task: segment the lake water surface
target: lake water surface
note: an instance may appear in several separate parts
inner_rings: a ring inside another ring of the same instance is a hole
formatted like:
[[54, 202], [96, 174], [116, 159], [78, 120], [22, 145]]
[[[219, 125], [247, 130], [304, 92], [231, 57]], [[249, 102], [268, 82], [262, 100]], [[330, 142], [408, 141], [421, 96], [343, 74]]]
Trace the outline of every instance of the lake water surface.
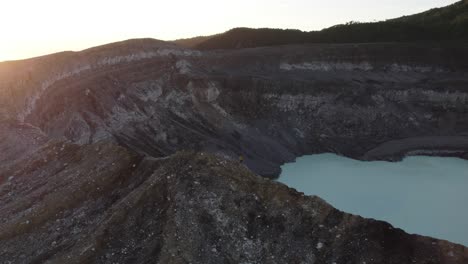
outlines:
[[401, 162], [394, 163], [381, 161], [365, 162], [351, 159], [332, 154], [320, 154], [298, 158], [296, 162], [283, 165], [283, 171], [279, 181], [308, 195], [316, 195], [324, 199], [335, 207], [343, 211], [360, 215], [364, 217], [387, 221], [394, 226], [402, 229], [409, 233], [419, 234], [447, 240], [468, 246], [468, 160], [454, 158], [416, 156], [408, 157]]

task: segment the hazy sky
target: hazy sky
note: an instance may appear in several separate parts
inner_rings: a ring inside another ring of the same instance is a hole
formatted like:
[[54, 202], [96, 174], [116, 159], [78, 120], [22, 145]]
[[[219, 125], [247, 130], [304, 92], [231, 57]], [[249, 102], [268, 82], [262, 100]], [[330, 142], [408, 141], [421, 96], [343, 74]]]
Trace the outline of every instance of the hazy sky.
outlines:
[[154, 0], [0, 0], [0, 61], [37, 56], [65, 50], [79, 50], [98, 45], [126, 39], [148, 37], [166, 40], [219, 33], [235, 27], [254, 27], [295, 28], [303, 30], [315, 30], [350, 21], [366, 21], [381, 20], [419, 12], [435, 7], [439, 7], [456, 2], [456, 0], [238, 0], [234, 1], [212, 0], [196, 0], [189, 1], [173, 0], [160, 1]]

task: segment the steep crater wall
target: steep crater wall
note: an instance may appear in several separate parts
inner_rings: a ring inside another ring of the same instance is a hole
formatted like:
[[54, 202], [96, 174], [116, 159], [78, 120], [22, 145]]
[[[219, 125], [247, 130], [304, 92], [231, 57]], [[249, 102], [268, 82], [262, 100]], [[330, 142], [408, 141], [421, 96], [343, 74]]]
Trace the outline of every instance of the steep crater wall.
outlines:
[[[182, 149], [203, 150], [233, 159], [241, 155], [245, 157], [245, 164], [260, 175], [275, 177], [280, 173], [279, 165], [300, 155], [325, 152], [332, 152], [356, 158], [393, 159], [395, 155], [423, 149], [428, 144], [418, 145], [402, 153], [398, 150], [383, 156], [364, 155], [385, 142], [407, 138], [431, 137], [435, 140], [443, 135], [451, 150], [461, 138], [468, 136], [468, 80], [467, 47], [461, 46], [448, 47], [440, 45], [389, 44], [329, 45], [290, 46], [229, 51], [195, 52], [176, 47], [161, 55], [161, 43], [145, 43], [143, 51], [156, 50], [157, 56], [135, 56], [142, 53], [141, 43], [126, 48], [125, 44], [110, 55], [111, 47], [101, 48], [80, 55], [84, 61], [98, 61], [102, 58], [109, 62], [56, 80], [44, 89], [35, 85], [22, 85], [22, 96], [11, 96], [3, 111], [5, 115], [32, 123], [54, 138], [65, 138], [83, 145], [108, 138], [140, 153], [158, 157], [168, 155]], [[456, 150], [457, 155], [464, 155], [468, 149], [461, 143]], [[75, 59], [64, 59], [64, 67], [71, 67]], [[47, 70], [43, 69], [42, 79], [47, 79]], [[445, 145], [441, 144], [438, 149], [442, 155]], [[2, 77], [3, 84], [9, 81], [9, 77]]]
[[[363, 218], [338, 211], [318, 197], [308, 197], [277, 182], [260, 177], [236, 162], [230, 162], [205, 153], [182, 152], [163, 158], [144, 157], [108, 142], [80, 145], [58, 140], [45, 142], [21, 157], [13, 156], [7, 160], [15, 164], [10, 167], [0, 167], [0, 209], [2, 213], [0, 224], [0, 262], [5, 263], [274, 263], [379, 263], [400, 264], [404, 263], [451, 264], [467, 263], [468, 258], [467, 248], [442, 240], [408, 234], [384, 222]], [[0, 122], [0, 133], [20, 137], [26, 142], [36, 142], [38, 135], [34, 127]], [[10, 153], [1, 152], [0, 160]], [[21, 150], [24, 146], [17, 144], [16, 149]]]

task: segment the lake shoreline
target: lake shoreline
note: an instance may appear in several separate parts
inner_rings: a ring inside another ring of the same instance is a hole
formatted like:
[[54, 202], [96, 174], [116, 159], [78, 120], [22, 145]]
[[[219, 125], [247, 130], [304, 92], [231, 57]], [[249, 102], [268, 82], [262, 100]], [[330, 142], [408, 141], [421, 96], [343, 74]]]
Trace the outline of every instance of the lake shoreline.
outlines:
[[457, 157], [411, 156], [406, 156], [399, 162], [377, 161], [362, 161], [327, 153], [300, 157], [293, 163], [289, 163], [282, 166], [283, 172], [277, 180], [308, 195], [316, 195], [322, 198], [340, 210], [365, 217], [386, 221], [407, 232], [440, 238], [468, 246], [468, 213], [460, 210], [468, 201], [468, 195], [465, 191], [468, 186], [468, 161]]

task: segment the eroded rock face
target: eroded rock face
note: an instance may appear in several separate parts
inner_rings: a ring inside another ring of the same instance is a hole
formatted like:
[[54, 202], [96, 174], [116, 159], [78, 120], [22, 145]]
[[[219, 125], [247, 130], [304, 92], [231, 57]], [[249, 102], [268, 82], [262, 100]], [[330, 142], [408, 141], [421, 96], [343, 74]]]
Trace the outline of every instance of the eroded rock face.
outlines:
[[[1, 115], [31, 123], [53, 138], [66, 138], [78, 144], [87, 144], [109, 139], [142, 154], [161, 158], [184, 148], [210, 152], [233, 159], [243, 154], [247, 166], [261, 175], [275, 177], [280, 173], [279, 165], [303, 154], [333, 152], [355, 158], [359, 158], [381, 144], [395, 139], [443, 136], [450, 139], [450, 146], [458, 145], [457, 137], [467, 137], [468, 123], [466, 116], [468, 109], [468, 47], [461, 45], [452, 46], [397, 44], [325, 45], [291, 46], [224, 51], [200, 52], [153, 40], [135, 40], [96, 48], [78, 53], [66, 53], [25, 61], [0, 64]], [[465, 153], [467, 148], [461, 147], [455, 153]], [[405, 149], [405, 153], [420, 149]], [[441, 154], [446, 146], [440, 146]]]
[[[0, 170], [5, 169], [14, 164], [14, 162], [25, 157], [39, 149], [42, 145], [48, 141], [47, 137], [40, 129], [29, 124], [19, 123], [12, 120], [0, 120], [0, 148], [1, 152], [0, 159]], [[2, 178], [0, 176], [0, 183], [2, 182]]]
[[[0, 263], [365, 263], [468, 263], [468, 251], [465, 247], [444, 241], [408, 234], [383, 222], [365, 219], [338, 211], [317, 197], [308, 197], [281, 184], [255, 175], [242, 165], [202, 153], [185, 152], [159, 159], [140, 156], [107, 141], [83, 146], [62, 141], [49, 141], [23, 158], [15, 159], [15, 169], [0, 169], [0, 179], [14, 177], [0, 184]], [[14, 133], [19, 128], [11, 127], [10, 132]]]

